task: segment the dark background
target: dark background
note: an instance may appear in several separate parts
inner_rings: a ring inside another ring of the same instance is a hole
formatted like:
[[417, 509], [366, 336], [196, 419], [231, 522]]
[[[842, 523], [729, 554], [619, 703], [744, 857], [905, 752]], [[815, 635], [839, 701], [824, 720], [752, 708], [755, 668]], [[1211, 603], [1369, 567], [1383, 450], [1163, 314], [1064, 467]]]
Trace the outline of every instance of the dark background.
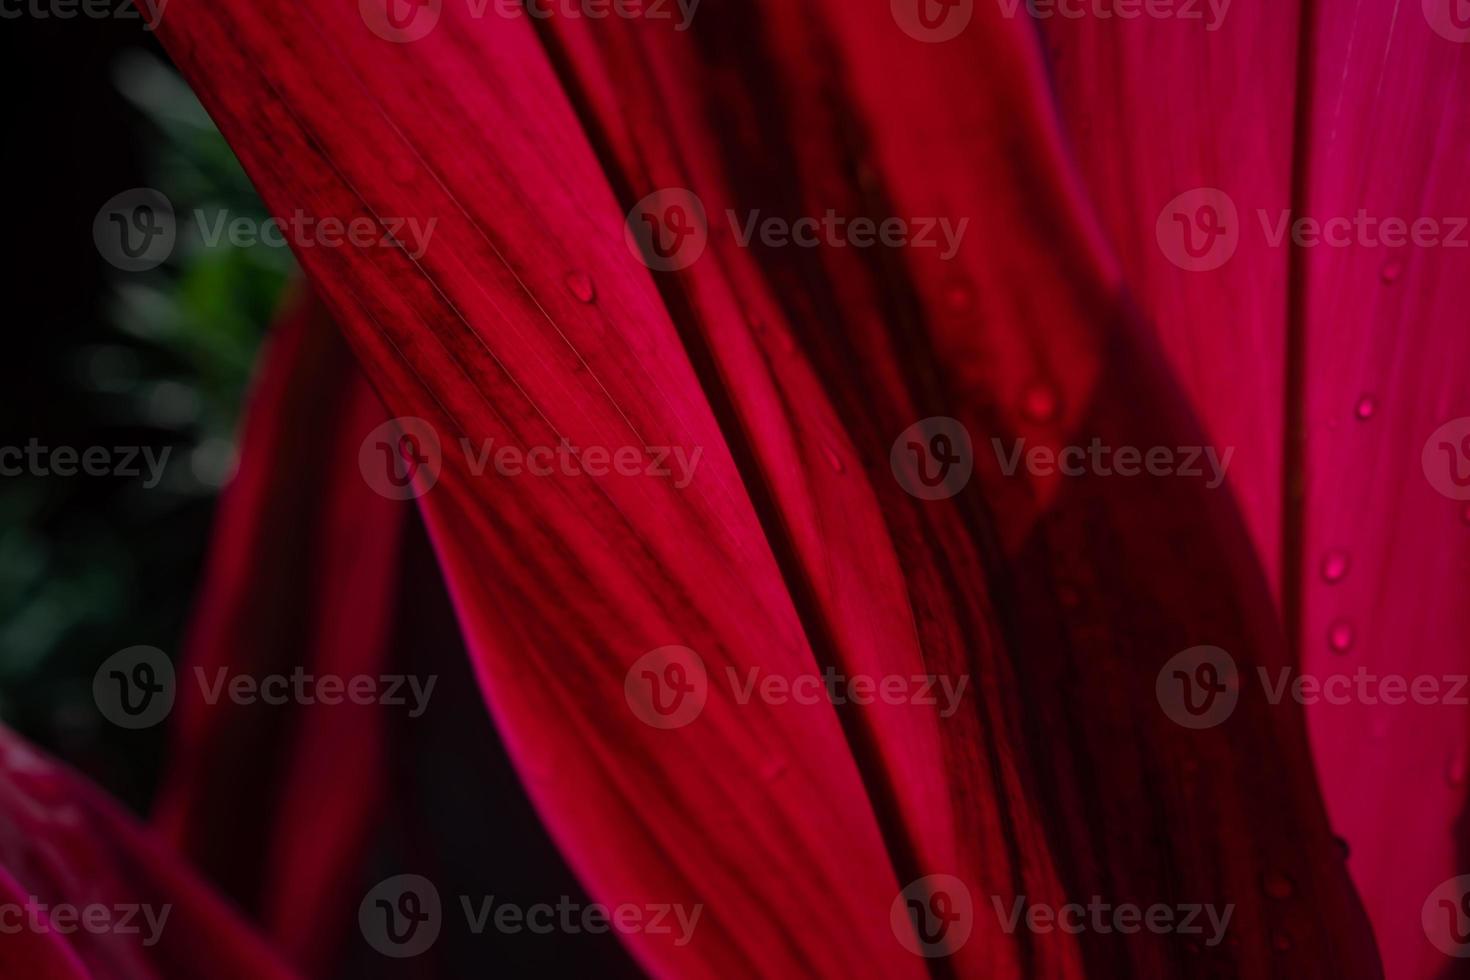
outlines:
[[[108, 656], [127, 647], [151, 644], [176, 657], [202, 566], [218, 490], [230, 471], [236, 425], [259, 344], [296, 266], [285, 249], [204, 244], [186, 233], [193, 208], [268, 217], [229, 150], [139, 20], [0, 18], [0, 74], [5, 84], [5, 150], [0, 161], [11, 204], [5, 253], [8, 367], [0, 392], [0, 446], [143, 447], [171, 450], [163, 482], [148, 490], [144, 476], [0, 476], [0, 719], [146, 816], [165, 757], [166, 725], [130, 732], [107, 723], [91, 700], [93, 674]], [[431, 957], [400, 961], [379, 957], [354, 932], [356, 909], [343, 909], [341, 976], [483, 975], [490, 970], [615, 977], [638, 973], [613, 936], [470, 935], [452, 924], [460, 892], [518, 902], [588, 901], [558, 854], [510, 768], [455, 636], [432, 651], [440, 677], [434, 721], [415, 730], [405, 771], [392, 773], [393, 812], [383, 814], [384, 849], [363, 869], [364, 891], [385, 875], [411, 869], [431, 874], [445, 899], [446, 927]], [[92, 223], [108, 198], [138, 186], [156, 188], [169, 197], [179, 218], [179, 241], [166, 264], [146, 272], [122, 272], [105, 261], [93, 243]], [[401, 855], [411, 849], [430, 865], [404, 868]]]
[[200, 248], [183, 234], [168, 263], [148, 272], [122, 272], [103, 260], [93, 243], [92, 222], [103, 203], [119, 192], [146, 185], [164, 191], [180, 213], [197, 206], [264, 215], [233, 157], [139, 21], [26, 17], [0, 20], [4, 49], [6, 151], [0, 161], [12, 206], [6, 263], [8, 372], [0, 393], [0, 445], [25, 447], [33, 437], [43, 446], [171, 449], [161, 484], [148, 490], [143, 476], [0, 476], [0, 716], [12, 727], [73, 764], [138, 810], [146, 805], [156, 781], [164, 727], [133, 733], [111, 727], [92, 703], [91, 676], [109, 653], [142, 643], [175, 652], [201, 562], [217, 488], [228, 472], [236, 419], [256, 349], [293, 262], [283, 249]]

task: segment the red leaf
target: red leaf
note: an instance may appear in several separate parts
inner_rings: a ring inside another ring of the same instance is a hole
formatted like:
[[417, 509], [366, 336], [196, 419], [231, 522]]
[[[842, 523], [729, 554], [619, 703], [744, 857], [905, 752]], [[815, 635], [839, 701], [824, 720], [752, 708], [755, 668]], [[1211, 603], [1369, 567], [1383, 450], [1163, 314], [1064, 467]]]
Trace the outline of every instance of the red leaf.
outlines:
[[92, 786], [43, 757], [8, 730], [0, 729], [0, 879], [5, 935], [0, 944], [0, 970], [6, 977], [73, 978], [139, 978], [208, 976], [250, 978], [293, 976], [258, 938], [168, 850]]
[[[425, 418], [442, 439], [443, 471], [421, 502], [491, 708], [547, 822], [593, 894], [605, 901], [704, 903], [704, 927], [686, 948], [647, 933], [624, 938], [659, 974], [924, 974], [888, 923], [899, 887], [922, 874], [958, 874], [973, 892], [976, 936], [951, 962], [964, 975], [1203, 972], [1199, 956], [1158, 935], [1007, 934], [988, 906], [1014, 899], [1235, 904], [1237, 947], [1209, 950], [1208, 969], [1247, 974], [1375, 975], [1374, 953], [1321, 811], [1299, 715], [1271, 709], [1253, 688], [1227, 727], [1184, 732], [1158, 708], [1154, 682], [1175, 653], [1205, 642], [1228, 648], [1245, 674], [1288, 658], [1246, 527], [1225, 497], [1178, 478], [1121, 481], [1007, 478], [984, 450], [991, 435], [1055, 446], [1096, 435], [1114, 446], [1198, 446], [1202, 438], [1131, 306], [1067, 155], [1030, 27], [986, 13], [952, 47], [910, 43], [879, 4], [711, 10], [688, 36], [615, 21], [549, 24], [541, 43], [526, 20], [479, 19], [445, 4], [438, 29], [410, 44], [387, 43], [362, 24], [356, 4], [178, 4], [161, 33], [277, 213], [437, 223], [430, 238], [401, 247], [333, 249], [298, 239], [298, 253], [391, 412]], [[968, 217], [978, 227], [949, 265], [930, 254], [759, 253], [715, 231], [704, 260], [656, 282], [624, 248], [624, 209], [670, 186], [691, 188], [717, 223], [723, 208]], [[829, 665], [848, 674], [969, 676], [976, 692], [951, 719], [912, 704], [875, 710], [737, 702], [725, 671], [805, 676]], [[486, 438], [517, 447], [670, 446], [703, 453], [687, 488], [654, 478], [483, 476], [470, 463]], [[977, 488], [952, 502], [917, 501], [891, 480], [888, 450], [908, 425], [940, 413], [963, 419], [979, 448]], [[625, 680], [651, 650], [692, 648], [713, 678], [703, 714], [675, 732], [644, 725], [624, 700]]]
[[384, 798], [386, 764], [382, 712], [376, 705], [290, 701], [286, 704], [236, 703], [224, 692], [240, 676], [259, 683], [266, 676], [376, 677], [383, 672], [397, 595], [399, 545], [410, 505], [378, 495], [364, 482], [358, 464], [363, 436], [387, 417], [319, 303], [309, 296], [300, 301], [272, 336], [250, 406], [238, 473], [224, 494], [181, 679], [174, 759], [157, 806], [159, 823], [219, 885], [241, 900], [296, 962], [314, 974], [326, 972], [345, 930], [355, 931], [361, 860]]

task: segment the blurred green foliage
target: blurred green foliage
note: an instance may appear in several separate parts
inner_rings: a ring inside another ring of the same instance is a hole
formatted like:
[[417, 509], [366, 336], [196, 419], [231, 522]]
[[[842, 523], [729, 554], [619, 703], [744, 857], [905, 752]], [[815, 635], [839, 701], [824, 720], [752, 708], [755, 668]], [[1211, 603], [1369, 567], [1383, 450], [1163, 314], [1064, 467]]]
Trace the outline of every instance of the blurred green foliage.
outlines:
[[[146, 802], [163, 732], [127, 733], [110, 728], [91, 703], [91, 675], [108, 655], [126, 646], [151, 643], [175, 655], [207, 543], [213, 501], [233, 467], [237, 421], [261, 339], [296, 265], [287, 248], [203, 241], [195, 215], [242, 217], [263, 223], [269, 216], [229, 148], [189, 88], [171, 67], [143, 48], [129, 47], [113, 64], [113, 84], [136, 115], [135, 128], [147, 182], [171, 199], [178, 224], [178, 244], [162, 267], [134, 274], [107, 267], [96, 317], [46, 349], [45, 363], [33, 364], [56, 399], [37, 409], [41, 440], [51, 445], [146, 446], [170, 451], [162, 482], [149, 489], [138, 478], [23, 475], [0, 480], [0, 716], [82, 766], [136, 805]], [[75, 202], [78, 210], [101, 202]]]

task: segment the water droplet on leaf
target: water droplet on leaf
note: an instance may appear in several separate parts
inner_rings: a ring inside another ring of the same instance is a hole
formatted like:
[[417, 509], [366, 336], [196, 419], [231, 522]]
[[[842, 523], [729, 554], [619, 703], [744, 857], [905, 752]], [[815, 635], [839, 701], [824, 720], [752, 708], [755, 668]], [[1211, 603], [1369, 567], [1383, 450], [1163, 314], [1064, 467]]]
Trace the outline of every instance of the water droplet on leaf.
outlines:
[[958, 314], [969, 313], [974, 307], [974, 295], [968, 284], [962, 283], [956, 283], [950, 285], [945, 292], [945, 304], [950, 312]]
[[567, 288], [578, 301], [587, 304], [594, 303], [596, 296], [595, 284], [586, 273], [579, 271], [574, 271], [567, 274], [565, 281]]
[[825, 459], [835, 472], [842, 473], [845, 468], [840, 458], [834, 449], [824, 444], [821, 448]]
[[1463, 748], [1455, 751], [1448, 760], [1445, 769], [1445, 777], [1450, 786], [1464, 786], [1470, 773], [1470, 762], [1467, 758], [1466, 752]]
[[1322, 578], [1329, 584], [1334, 584], [1343, 580], [1348, 571], [1350, 563], [1349, 555], [1345, 551], [1339, 550], [1332, 550], [1327, 553], [1322, 560], [1321, 569]]
[[1282, 872], [1276, 871], [1269, 871], [1263, 876], [1262, 883], [1265, 894], [1274, 899], [1283, 900], [1290, 898], [1294, 893], [1294, 885], [1290, 878]]
[[1056, 392], [1050, 385], [1043, 383], [1036, 383], [1029, 386], [1023, 394], [1022, 409], [1024, 416], [1033, 423], [1044, 423], [1052, 421], [1058, 413], [1058, 398]]

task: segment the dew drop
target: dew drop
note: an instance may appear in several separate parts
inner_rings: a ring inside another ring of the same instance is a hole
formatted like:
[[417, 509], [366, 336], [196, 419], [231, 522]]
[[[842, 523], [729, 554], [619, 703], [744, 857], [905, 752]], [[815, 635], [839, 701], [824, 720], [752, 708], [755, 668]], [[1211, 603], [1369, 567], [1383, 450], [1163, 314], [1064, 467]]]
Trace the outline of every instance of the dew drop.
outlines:
[[1273, 935], [1272, 942], [1272, 946], [1274, 950], [1280, 953], [1284, 953], [1289, 952], [1292, 948], [1292, 940], [1289, 934], [1283, 931], [1278, 930]]
[[1328, 636], [1328, 643], [1332, 651], [1338, 654], [1346, 654], [1353, 646], [1355, 639], [1355, 633], [1351, 624], [1345, 620], [1338, 620], [1329, 627]]
[[1331, 550], [1324, 557], [1321, 564], [1321, 575], [1324, 581], [1330, 584], [1341, 582], [1345, 577], [1348, 571], [1350, 563], [1349, 555], [1345, 551], [1339, 550]]
[[1465, 749], [1458, 749], [1448, 759], [1445, 769], [1445, 776], [1449, 785], [1458, 787], [1466, 784], [1467, 779], [1470, 775], [1470, 760], [1467, 760]]
[[1355, 408], [1355, 415], [1359, 420], [1366, 421], [1372, 418], [1376, 411], [1377, 405], [1376, 398], [1370, 394], [1365, 394], [1358, 401]]
[[843, 462], [834, 449], [825, 444], [821, 447], [824, 458], [836, 473], [843, 473], [845, 469]]
[[1292, 897], [1294, 893], [1294, 885], [1290, 878], [1282, 872], [1276, 871], [1269, 871], [1263, 877], [1262, 882], [1263, 890], [1271, 899], [1284, 900]]
[[1034, 423], [1045, 423], [1054, 420], [1058, 412], [1058, 399], [1055, 390], [1049, 385], [1038, 382], [1029, 386], [1023, 394], [1022, 409], [1025, 418]]
[[568, 289], [577, 300], [585, 304], [592, 304], [596, 298], [596, 292], [595, 285], [591, 279], [586, 273], [579, 271], [572, 271], [565, 276], [565, 283]]
[[1391, 284], [1395, 282], [1401, 277], [1403, 270], [1403, 262], [1397, 259], [1390, 259], [1382, 266], [1381, 273], [1382, 280], [1386, 283]]
[[974, 294], [967, 283], [952, 283], [946, 290], [944, 296], [945, 304], [950, 313], [961, 314], [970, 312], [974, 305]]
[[1327, 644], [1335, 654], [1344, 654], [1352, 648], [1352, 642], [1355, 638], [1352, 628], [1352, 623], [1346, 620], [1339, 620], [1327, 628]]

